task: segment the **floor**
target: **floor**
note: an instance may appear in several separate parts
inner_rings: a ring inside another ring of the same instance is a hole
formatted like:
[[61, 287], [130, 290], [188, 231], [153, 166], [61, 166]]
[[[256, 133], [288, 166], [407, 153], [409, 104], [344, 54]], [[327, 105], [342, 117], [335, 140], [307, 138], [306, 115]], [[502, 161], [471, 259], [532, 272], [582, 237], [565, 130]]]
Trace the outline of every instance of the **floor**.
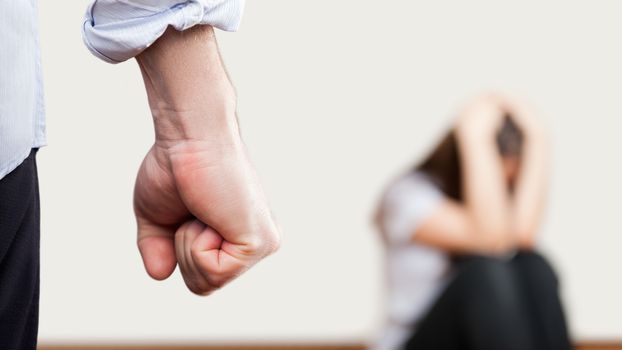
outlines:
[[[282, 344], [278, 345], [198, 345], [194, 346], [166, 345], [147, 345], [139, 346], [135, 345], [131, 346], [117, 345], [96, 346], [94, 345], [73, 345], [69, 346], [57, 345], [41, 345], [38, 350], [365, 350], [365, 346], [360, 344], [325, 345], [319, 344], [310, 345], [294, 344], [291, 345]], [[576, 350], [622, 350], [622, 342], [616, 343], [583, 343], [577, 345]]]

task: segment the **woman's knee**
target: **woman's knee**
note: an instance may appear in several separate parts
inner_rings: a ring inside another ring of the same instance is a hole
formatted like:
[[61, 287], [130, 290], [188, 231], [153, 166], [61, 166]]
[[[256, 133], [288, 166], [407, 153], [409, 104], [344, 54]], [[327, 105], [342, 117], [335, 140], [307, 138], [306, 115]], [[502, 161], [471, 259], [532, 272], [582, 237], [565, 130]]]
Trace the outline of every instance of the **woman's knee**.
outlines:
[[506, 260], [496, 257], [475, 255], [466, 257], [460, 259], [456, 266], [457, 266], [456, 270], [459, 276], [467, 279], [480, 278], [484, 276], [491, 279], [502, 278], [508, 273], [508, 265]]
[[478, 256], [476, 257], [470, 257], [459, 264], [455, 281], [464, 294], [468, 302], [473, 302], [480, 300], [487, 303], [502, 304], [512, 304], [520, 302], [516, 280], [513, 272], [507, 260], [493, 257]]
[[539, 284], [546, 284], [555, 287], [559, 285], [558, 277], [554, 269], [548, 260], [541, 254], [535, 251], [522, 251], [517, 253], [512, 262], [513, 267], [521, 274], [522, 278], [527, 278]]

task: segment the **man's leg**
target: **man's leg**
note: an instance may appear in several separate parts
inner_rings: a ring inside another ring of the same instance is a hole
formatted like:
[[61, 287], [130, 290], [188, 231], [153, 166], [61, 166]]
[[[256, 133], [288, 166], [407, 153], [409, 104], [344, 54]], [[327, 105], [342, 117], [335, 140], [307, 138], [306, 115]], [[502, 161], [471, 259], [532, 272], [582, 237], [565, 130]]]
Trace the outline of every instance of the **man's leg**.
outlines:
[[15, 170], [0, 180], [0, 349], [7, 350], [32, 350], [36, 349], [38, 325], [39, 289], [39, 196], [38, 181], [35, 157], [36, 150], [33, 150], [27, 159]]

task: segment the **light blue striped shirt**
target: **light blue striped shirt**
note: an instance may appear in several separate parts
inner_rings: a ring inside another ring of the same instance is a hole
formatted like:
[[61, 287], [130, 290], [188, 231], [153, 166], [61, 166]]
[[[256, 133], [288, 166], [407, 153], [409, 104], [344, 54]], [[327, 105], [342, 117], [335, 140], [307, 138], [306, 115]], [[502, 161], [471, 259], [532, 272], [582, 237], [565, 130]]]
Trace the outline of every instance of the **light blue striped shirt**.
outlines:
[[[37, 0], [0, 0], [0, 179], [16, 168], [28, 155], [31, 149], [46, 145], [43, 99], [43, 91], [37, 22]], [[84, 41], [89, 50], [98, 57], [110, 63], [119, 63], [136, 56], [156, 41], [164, 32], [169, 25], [179, 30], [185, 30], [196, 25], [210, 25], [228, 31], [236, 31], [239, 25], [246, 0], [94, 0], [88, 8], [82, 28]]]
[[0, 0], [0, 179], [17, 167], [29, 155], [31, 148], [43, 147], [46, 143], [43, 101], [43, 93], [39, 55], [36, 0]]

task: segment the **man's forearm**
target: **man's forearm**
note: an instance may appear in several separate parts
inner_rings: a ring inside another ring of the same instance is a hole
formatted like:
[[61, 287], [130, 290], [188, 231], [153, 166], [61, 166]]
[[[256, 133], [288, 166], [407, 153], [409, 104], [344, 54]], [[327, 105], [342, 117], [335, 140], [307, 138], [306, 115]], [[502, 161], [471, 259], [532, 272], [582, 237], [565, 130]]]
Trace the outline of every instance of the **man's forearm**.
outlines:
[[234, 89], [228, 77], [218, 50], [216, 39], [211, 26], [198, 26], [183, 32], [169, 28], [163, 36], [137, 58], [143, 76], [156, 131], [156, 141], [165, 146], [179, 141], [208, 140], [223, 142], [235, 140], [239, 137], [236, 115], [236, 98]]

